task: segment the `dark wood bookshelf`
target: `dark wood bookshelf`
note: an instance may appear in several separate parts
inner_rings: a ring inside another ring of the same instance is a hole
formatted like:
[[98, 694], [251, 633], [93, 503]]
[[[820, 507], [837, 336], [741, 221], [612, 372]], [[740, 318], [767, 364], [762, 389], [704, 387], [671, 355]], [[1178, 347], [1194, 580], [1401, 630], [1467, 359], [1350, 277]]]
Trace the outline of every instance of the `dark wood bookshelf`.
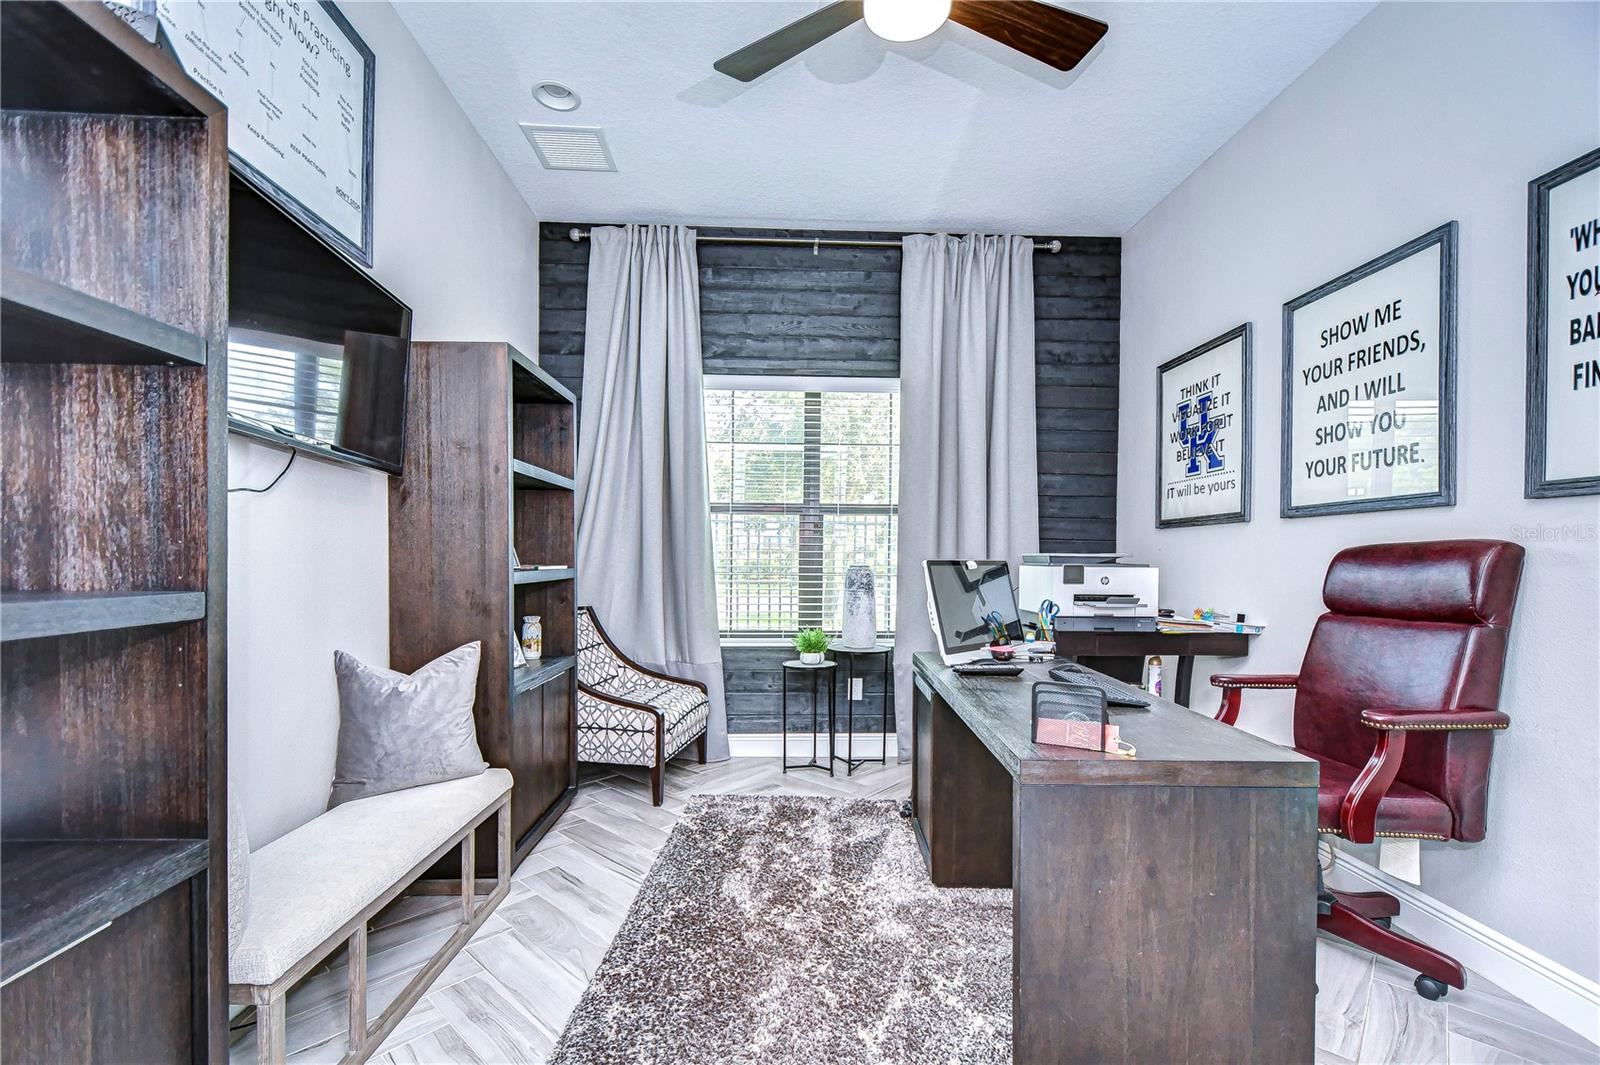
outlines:
[[156, 591], [152, 592], [96, 593], [0, 592], [0, 640], [8, 641], [63, 636], [72, 634], [171, 624], [202, 619], [206, 613], [206, 595], [201, 592]]
[[4, 337], [5, 359], [10, 362], [120, 363], [130, 364], [204, 365], [207, 353], [205, 340], [199, 334], [175, 327], [63, 285], [5, 266], [0, 281], [0, 332]]
[[227, 139], [224, 107], [183, 73], [176, 61], [99, 3], [0, 3], [0, 410], [0, 451], [0, 636], [5, 639], [0, 724], [0, 923], [5, 981], [0, 990], [0, 1058], [9, 1061], [222, 1061], [226, 1059], [226, 505]]
[[[572, 394], [516, 349], [504, 343], [414, 343], [409, 371], [405, 469], [390, 490], [390, 643], [392, 668], [408, 672], [471, 640], [483, 642], [476, 713], [480, 747], [490, 764], [510, 769], [515, 781], [512, 802], [514, 860], [520, 862], [565, 809], [576, 791], [574, 538], [575, 408]], [[511, 651], [524, 615], [542, 617], [544, 658], [525, 668], [515, 668]], [[492, 876], [493, 841], [486, 835], [478, 840], [479, 875]], [[438, 876], [456, 876], [453, 857], [434, 871]], [[554, 569], [516, 569], [512, 558]]]
[[0, 979], [7, 981], [100, 928], [206, 869], [208, 845], [205, 839], [98, 839], [92, 840], [8, 841], [0, 845]]

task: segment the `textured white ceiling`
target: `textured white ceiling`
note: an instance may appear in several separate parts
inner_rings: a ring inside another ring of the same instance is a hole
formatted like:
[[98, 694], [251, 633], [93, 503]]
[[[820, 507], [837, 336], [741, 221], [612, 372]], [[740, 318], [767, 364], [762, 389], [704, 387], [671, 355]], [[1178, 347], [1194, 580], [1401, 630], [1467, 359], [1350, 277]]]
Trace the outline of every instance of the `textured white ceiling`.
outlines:
[[[858, 23], [753, 83], [742, 84], [713, 71], [713, 60], [820, 6], [786, 2], [398, 2], [402, 18], [540, 219], [584, 221], [659, 221], [832, 228], [931, 228], [1121, 235], [1356, 23], [1371, 3], [1082, 3], [1073, 8], [1109, 22], [1110, 33], [1076, 71], [1061, 75], [954, 23], [921, 42], [888, 46]], [[519, 121], [602, 126], [611, 145], [617, 173], [545, 172], [518, 127]], [[563, 81], [583, 97], [580, 109], [561, 115], [534, 102], [530, 89], [541, 80]]]

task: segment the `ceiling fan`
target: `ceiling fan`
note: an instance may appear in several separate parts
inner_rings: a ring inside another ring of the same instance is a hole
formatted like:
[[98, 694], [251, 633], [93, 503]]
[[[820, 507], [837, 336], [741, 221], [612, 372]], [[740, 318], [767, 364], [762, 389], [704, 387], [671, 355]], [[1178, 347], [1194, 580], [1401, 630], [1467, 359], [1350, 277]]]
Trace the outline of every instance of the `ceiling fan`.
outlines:
[[717, 71], [747, 83], [863, 18], [874, 35], [892, 42], [910, 42], [927, 36], [952, 20], [1059, 70], [1072, 70], [1108, 31], [1107, 23], [1034, 0], [841, 0], [824, 7], [716, 61]]

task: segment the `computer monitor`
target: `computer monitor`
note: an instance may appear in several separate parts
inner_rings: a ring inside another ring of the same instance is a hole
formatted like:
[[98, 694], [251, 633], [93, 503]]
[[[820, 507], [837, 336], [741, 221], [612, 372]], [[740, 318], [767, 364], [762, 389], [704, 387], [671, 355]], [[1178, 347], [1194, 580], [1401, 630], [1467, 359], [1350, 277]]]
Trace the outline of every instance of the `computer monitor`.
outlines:
[[989, 617], [994, 614], [1010, 639], [1021, 642], [1023, 633], [1008, 563], [1004, 561], [963, 560], [927, 560], [924, 564], [930, 620], [945, 664], [951, 665], [990, 658], [987, 648], [992, 641]]

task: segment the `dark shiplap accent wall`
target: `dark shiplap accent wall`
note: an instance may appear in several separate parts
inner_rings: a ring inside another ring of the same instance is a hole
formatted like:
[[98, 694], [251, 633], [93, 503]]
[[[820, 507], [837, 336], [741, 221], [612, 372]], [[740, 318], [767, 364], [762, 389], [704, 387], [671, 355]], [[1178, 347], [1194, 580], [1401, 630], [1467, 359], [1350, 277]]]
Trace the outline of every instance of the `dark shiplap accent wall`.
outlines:
[[[701, 244], [699, 250], [703, 349], [707, 373], [897, 377], [898, 373], [900, 254], [898, 249], [850, 249]], [[1121, 241], [1114, 238], [1065, 238], [1062, 253], [1035, 255], [1036, 358], [1041, 550], [1054, 552], [1109, 551], [1115, 548], [1116, 453]], [[570, 223], [546, 223], [540, 234], [540, 357], [543, 367], [581, 396], [589, 243], [569, 241]], [[769, 648], [729, 648], [724, 656], [730, 730], [737, 732], [773, 732], [778, 728], [781, 661], [793, 653]], [[700, 229], [700, 233], [810, 237], [814, 231]], [[833, 236], [898, 239], [894, 233], [838, 233]]]

